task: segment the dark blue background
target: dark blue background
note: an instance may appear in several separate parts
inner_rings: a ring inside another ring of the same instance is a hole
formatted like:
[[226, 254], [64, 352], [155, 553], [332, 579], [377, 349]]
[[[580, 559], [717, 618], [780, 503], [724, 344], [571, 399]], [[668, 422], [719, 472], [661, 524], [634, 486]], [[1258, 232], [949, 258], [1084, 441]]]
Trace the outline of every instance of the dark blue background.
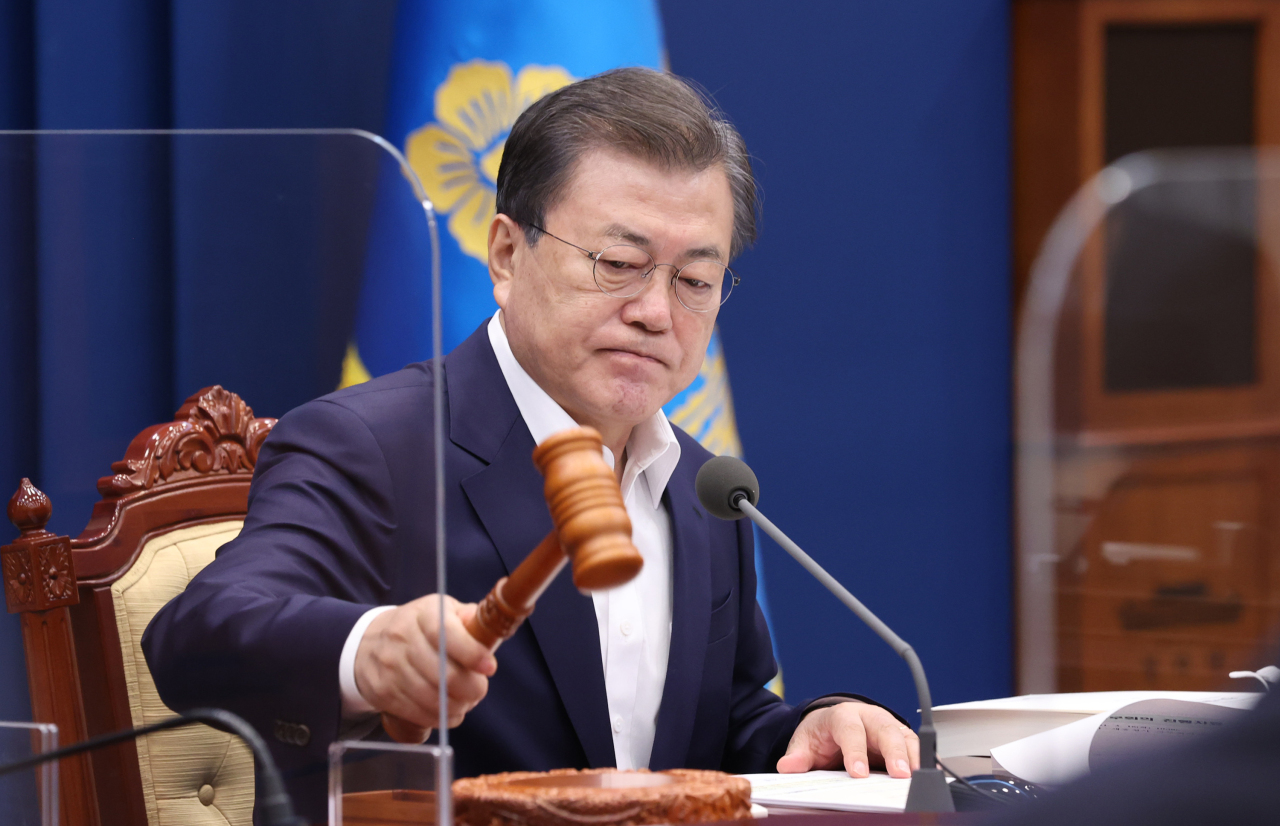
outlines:
[[[744, 133], [765, 194], [761, 239], [735, 266], [744, 282], [721, 312], [720, 322], [744, 449], [761, 482], [761, 509], [916, 648], [929, 675], [935, 702], [944, 703], [1012, 694], [1010, 471], [1009, 7], [1005, 0], [751, 3], [665, 2], [664, 23], [672, 70], [704, 84]], [[887, 700], [905, 713], [917, 708], [908, 672], [898, 658], [772, 543], [765, 545], [764, 566], [788, 698], [797, 699], [841, 687]]]
[[[747, 137], [765, 193], [761, 241], [735, 265], [745, 280], [720, 317], [743, 442], [763, 485], [763, 509], [918, 648], [940, 703], [1011, 693], [1009, 150], [1007, 0], [945, 0], [776, 3], [765, 0], [666, 1], [663, 16], [672, 69], [706, 85]], [[13, 251], [0, 266], [0, 486], [27, 474], [54, 497], [54, 530], [77, 534], [96, 495], [92, 485], [141, 427], [169, 417], [186, 394], [215, 380], [242, 394], [261, 415], [276, 415], [333, 387], [346, 334], [340, 284], [277, 314], [265, 333], [251, 296], [221, 297], [230, 307], [208, 331], [294, 343], [275, 355], [271, 346], [221, 348], [193, 334], [191, 301], [216, 299], [183, 282], [169, 255], [144, 240], [111, 251], [119, 276], [98, 284], [62, 283], [29, 207], [38, 180], [0, 178], [0, 244]], [[15, 0], [0, 6], [0, 128], [352, 126], [381, 132], [395, 0], [77, 3], [70, 0]], [[765, 568], [789, 698], [843, 688], [872, 694], [910, 712], [915, 700], [904, 666], [777, 548], [765, 547]], [[16, 616], [0, 620], [0, 720], [29, 718]]]

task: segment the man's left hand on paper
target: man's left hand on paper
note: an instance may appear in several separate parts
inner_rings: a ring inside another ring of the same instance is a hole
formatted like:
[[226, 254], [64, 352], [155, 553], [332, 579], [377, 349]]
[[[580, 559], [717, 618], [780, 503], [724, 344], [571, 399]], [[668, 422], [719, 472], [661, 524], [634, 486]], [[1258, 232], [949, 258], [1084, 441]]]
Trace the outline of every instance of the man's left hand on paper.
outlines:
[[779, 760], [776, 768], [779, 773], [794, 773], [843, 767], [852, 777], [867, 777], [872, 765], [882, 765], [892, 777], [906, 778], [920, 765], [918, 736], [885, 709], [871, 704], [849, 701], [819, 709], [806, 715], [791, 738], [786, 754]]

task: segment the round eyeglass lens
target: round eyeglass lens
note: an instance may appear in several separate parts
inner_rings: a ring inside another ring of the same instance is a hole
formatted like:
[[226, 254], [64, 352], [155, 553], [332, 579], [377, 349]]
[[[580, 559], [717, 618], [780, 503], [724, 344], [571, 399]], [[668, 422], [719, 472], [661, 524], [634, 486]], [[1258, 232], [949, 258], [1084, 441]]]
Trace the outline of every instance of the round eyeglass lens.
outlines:
[[721, 263], [714, 260], [701, 260], [692, 262], [680, 269], [675, 284], [677, 298], [688, 309], [700, 312], [709, 310], [724, 303], [733, 289], [734, 275]]
[[644, 249], [630, 245], [614, 245], [606, 248], [597, 255], [594, 267], [594, 276], [599, 289], [612, 296], [624, 298], [637, 294], [644, 287], [644, 279], [655, 267], [655, 261]]

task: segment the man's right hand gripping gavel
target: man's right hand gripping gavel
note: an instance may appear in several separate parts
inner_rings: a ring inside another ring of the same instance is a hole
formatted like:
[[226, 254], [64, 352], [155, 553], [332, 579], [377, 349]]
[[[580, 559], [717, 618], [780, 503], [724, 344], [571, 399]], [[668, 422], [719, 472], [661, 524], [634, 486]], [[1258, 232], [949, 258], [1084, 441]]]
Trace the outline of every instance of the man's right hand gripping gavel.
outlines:
[[497, 663], [493, 653], [470, 635], [463, 624], [475, 614], [477, 605], [460, 603], [450, 597], [431, 594], [380, 614], [373, 619], [362, 638], [357, 651], [354, 670], [357, 688], [365, 701], [384, 714], [384, 725], [401, 729], [387, 732], [395, 739], [424, 741], [439, 721], [439, 664], [438, 653], [440, 601], [443, 597], [447, 643], [448, 726], [452, 728], [460, 724], [467, 713], [486, 696], [489, 678], [496, 672]]

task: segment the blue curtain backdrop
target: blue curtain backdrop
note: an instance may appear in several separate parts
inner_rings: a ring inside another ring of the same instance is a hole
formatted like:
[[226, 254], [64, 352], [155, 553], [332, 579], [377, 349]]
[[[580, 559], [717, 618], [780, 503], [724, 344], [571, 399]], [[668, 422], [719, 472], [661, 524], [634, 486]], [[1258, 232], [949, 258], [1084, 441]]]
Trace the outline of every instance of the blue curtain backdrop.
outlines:
[[[169, 157], [116, 145], [109, 163], [95, 163], [91, 188], [72, 190], [45, 166], [17, 179], [0, 178], [0, 491], [6, 499], [20, 476], [29, 476], [55, 503], [50, 530], [77, 535], [97, 497], [94, 485], [142, 426], [170, 418], [186, 395], [217, 382], [239, 393], [262, 415], [274, 416], [336, 387], [358, 286], [362, 239], [347, 239], [317, 282], [300, 283], [288, 270], [225, 273], [211, 279], [199, 253], [202, 221], [220, 205], [184, 202], [169, 176], [208, 171], [200, 158]], [[392, 0], [322, 0], [195, 2], [12, 0], [0, 5], [0, 129], [133, 128], [350, 127], [381, 132], [396, 3]], [[0, 614], [0, 720], [30, 718], [18, 618]], [[88, 249], [67, 249], [57, 243], [58, 222], [78, 209], [98, 220]], [[264, 252], [286, 257], [314, 239], [314, 227], [288, 226], [283, 237], [258, 238]], [[284, 157], [267, 169], [245, 168], [247, 181], [269, 173], [297, 179], [308, 167]], [[92, 254], [103, 277], [79, 284], [72, 257]], [[24, 142], [10, 140], [0, 150], [21, 151]], [[234, 198], [234, 181], [223, 194]]]
[[[670, 0], [661, 5], [671, 68], [704, 84], [740, 127], [755, 158], [766, 196], [761, 241], [735, 265], [745, 280], [720, 318], [741, 435], [762, 482], [764, 510], [918, 648], [940, 703], [999, 695], [1011, 691], [1008, 178], [1008, 0], [951, 0], [772, 3], [765, 0]], [[123, 157], [117, 178], [134, 183], [135, 196], [103, 231], [101, 254], [115, 275], [104, 284], [69, 283], [57, 249], [41, 248], [41, 221], [56, 220], [59, 192], [41, 193], [37, 174], [0, 179], [0, 486], [5, 494], [25, 474], [54, 498], [53, 530], [78, 533], [96, 496], [93, 485], [141, 427], [170, 416], [187, 393], [218, 382], [244, 395], [261, 415], [276, 415], [335, 386], [351, 323], [350, 283], [212, 283], [184, 278], [181, 221], [163, 198], [169, 166]], [[395, 0], [155, 1], [10, 0], [0, 6], [0, 128], [357, 127], [381, 133], [395, 17]], [[785, 652], [790, 699], [841, 688], [877, 695], [909, 714], [916, 703], [904, 666], [774, 546], [764, 554], [778, 646]], [[27, 719], [29, 712], [18, 623], [0, 615], [0, 719]]]

